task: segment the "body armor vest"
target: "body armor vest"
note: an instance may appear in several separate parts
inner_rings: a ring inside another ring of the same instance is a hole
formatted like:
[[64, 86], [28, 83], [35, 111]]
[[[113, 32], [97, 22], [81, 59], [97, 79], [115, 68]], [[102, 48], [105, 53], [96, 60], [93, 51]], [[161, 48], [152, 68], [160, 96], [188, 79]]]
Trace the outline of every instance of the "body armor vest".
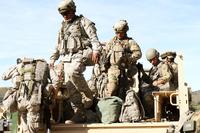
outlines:
[[60, 47], [61, 54], [75, 53], [86, 48], [89, 44], [89, 40], [87, 35], [85, 31], [83, 25], [82, 27], [81, 20], [82, 16], [76, 16], [76, 18], [72, 21], [74, 22], [64, 22], [62, 23], [61, 34], [61, 49]]
[[116, 38], [114, 38], [112, 44], [110, 51], [111, 52], [110, 55], [110, 63], [113, 65], [117, 65], [121, 67], [127, 67], [129, 55], [131, 52], [129, 46], [129, 42], [130, 38], [128, 38], [124, 40], [120, 40]]

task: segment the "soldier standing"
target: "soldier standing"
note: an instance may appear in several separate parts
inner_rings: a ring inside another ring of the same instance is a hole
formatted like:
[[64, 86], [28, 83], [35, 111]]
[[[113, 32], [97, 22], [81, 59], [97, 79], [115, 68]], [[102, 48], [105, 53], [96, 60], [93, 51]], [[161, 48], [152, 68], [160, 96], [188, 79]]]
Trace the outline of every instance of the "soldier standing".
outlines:
[[[83, 73], [85, 70], [87, 65], [93, 65], [93, 64], [98, 62], [99, 53], [101, 49], [101, 46], [98, 39], [96, 31], [95, 24], [85, 17], [81, 15], [79, 16], [75, 14], [76, 10], [76, 8], [75, 4], [73, 0], [64, 0], [59, 4], [58, 9], [59, 13], [63, 16], [64, 19], [62, 23], [61, 28], [58, 35], [58, 41], [56, 45], [55, 51], [50, 58], [51, 62], [50, 63], [50, 67], [53, 67], [56, 60], [58, 60], [60, 56], [62, 61], [64, 65], [64, 73], [65, 79], [64, 84], [68, 84], [69, 82], [80, 92], [84, 93], [88, 100], [92, 105], [93, 96], [92, 92], [89, 88], [87, 83], [83, 75]], [[75, 116], [70, 120], [65, 122], [68, 123], [79, 122], [83, 122], [83, 120], [72, 119], [77, 117], [80, 113], [82, 109], [82, 107], [81, 106], [77, 106], [73, 104], [73, 108], [75, 113]]]
[[137, 73], [136, 63], [138, 59], [140, 59], [142, 55], [141, 50], [138, 44], [131, 38], [127, 36], [127, 32], [129, 29], [128, 24], [126, 20], [120, 20], [113, 26], [116, 35], [115, 37], [111, 39], [111, 40], [106, 46], [106, 53], [107, 51], [109, 57], [109, 61], [111, 65], [109, 69], [108, 70], [108, 82], [105, 93], [106, 96], [110, 96], [117, 95], [118, 88], [120, 77], [124, 76], [128, 78], [129, 81], [132, 80], [133, 76]]
[[[4, 75], [4, 79], [12, 78], [14, 86], [14, 88], [16, 91], [15, 95], [12, 94], [6, 98], [9, 100], [13, 100], [18, 103], [17, 104], [17, 111], [19, 112], [20, 120], [20, 131], [24, 133], [38, 133], [39, 131], [40, 119], [41, 107], [44, 97], [45, 99], [45, 92], [47, 84], [48, 86], [49, 72], [48, 66], [45, 60], [39, 59], [35, 60], [31, 58], [25, 58], [21, 60], [20, 59], [17, 65], [6, 74]], [[14, 99], [11, 98], [14, 97]]]

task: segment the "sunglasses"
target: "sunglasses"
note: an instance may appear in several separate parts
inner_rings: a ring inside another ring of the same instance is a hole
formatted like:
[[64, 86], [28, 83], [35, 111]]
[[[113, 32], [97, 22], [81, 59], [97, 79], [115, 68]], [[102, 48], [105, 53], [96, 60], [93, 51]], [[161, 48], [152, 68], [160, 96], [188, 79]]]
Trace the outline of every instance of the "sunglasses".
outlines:
[[151, 59], [147, 61], [151, 62], [150, 63], [156, 59], [156, 57], [155, 57]]
[[69, 14], [68, 10], [67, 12], [64, 12], [60, 14], [63, 16], [65, 16]]

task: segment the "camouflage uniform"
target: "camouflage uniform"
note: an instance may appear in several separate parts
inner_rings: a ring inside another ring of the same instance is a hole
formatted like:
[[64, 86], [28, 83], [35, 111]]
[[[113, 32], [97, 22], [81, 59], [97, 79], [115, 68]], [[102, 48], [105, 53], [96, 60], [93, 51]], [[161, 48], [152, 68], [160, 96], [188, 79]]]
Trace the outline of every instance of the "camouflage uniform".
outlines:
[[145, 81], [144, 82], [148, 83], [148, 85], [143, 84], [141, 92], [142, 92], [142, 101], [146, 112], [146, 116], [152, 117], [153, 115], [154, 105], [152, 93], [154, 91], [166, 91], [171, 89], [172, 87], [173, 86], [171, 81], [172, 75], [171, 71], [168, 65], [165, 63], [159, 60], [159, 52], [156, 51], [158, 50], [152, 49], [148, 49], [148, 50], [146, 53], [147, 60], [153, 65], [149, 71], [149, 75], [148, 75], [142, 70], [143, 77], [141, 78]]
[[17, 100], [18, 91], [20, 84], [20, 75], [17, 69], [18, 69], [19, 66], [21, 62], [21, 60], [19, 57], [17, 60], [17, 65], [9, 68], [6, 72], [3, 73], [2, 78], [3, 80], [7, 80], [11, 79], [13, 84], [13, 87], [6, 92], [3, 99], [2, 104], [3, 102], [3, 107], [1, 107], [5, 110], [3, 111], [11, 112], [9, 113], [16, 112], [17, 110], [17, 105], [16, 98]]
[[44, 93], [46, 89], [45, 88], [48, 83], [49, 74], [48, 73], [48, 68], [47, 64], [44, 60], [40, 60], [40, 59], [36, 60], [28, 58], [24, 58], [21, 63], [20, 63], [15, 67], [7, 72], [8, 75], [4, 75], [4, 79], [7, 79], [11, 77], [13, 78], [15, 88], [17, 92], [17, 95], [15, 100], [17, 101], [17, 109], [19, 113], [20, 119], [20, 128], [21, 132], [26, 133], [37, 133], [39, 132], [40, 118], [42, 99], [42, 97], [46, 97]]
[[169, 51], [164, 53], [161, 55], [161, 57], [166, 64], [168, 64], [171, 70], [173, 76], [171, 80], [174, 86], [174, 89], [177, 89], [178, 87], [178, 64], [174, 62], [174, 60], [176, 57], [176, 52], [173, 52]]
[[19, 63], [18, 61], [18, 64], [16, 66], [10, 67], [7, 71], [3, 73], [2, 78], [3, 80], [7, 80], [11, 79], [13, 84], [13, 88], [16, 89], [19, 87], [20, 77], [19, 73], [18, 73], [17, 69], [19, 66], [20, 61]]
[[[64, 66], [64, 78], [65, 76], [64, 84], [67, 85], [70, 81], [74, 87], [80, 92], [84, 93], [91, 105], [93, 97], [92, 92], [89, 88], [87, 83], [83, 75], [83, 73], [88, 65], [93, 65], [92, 61], [92, 57], [93, 53], [97, 53], [101, 50], [101, 46], [98, 40], [98, 38], [96, 32], [95, 24], [85, 17], [81, 15], [79, 16], [75, 15], [76, 8], [75, 3], [71, 0], [65, 0], [60, 3], [60, 4], [58, 9], [60, 13], [64, 17], [64, 21], [62, 22], [61, 29], [59, 32], [58, 37], [58, 41], [56, 45], [55, 51], [50, 58], [52, 63], [50, 64], [52, 64], [61, 57], [61, 61], [63, 62]], [[72, 14], [74, 14], [72, 18], [68, 20], [65, 19], [65, 16], [68, 16], [69, 12]]]
[[[117, 94], [119, 82], [119, 76], [123, 74], [124, 75], [129, 79], [127, 80], [132, 80], [133, 76], [137, 73], [136, 63], [138, 59], [140, 59], [142, 55], [141, 50], [138, 44], [131, 38], [126, 35], [128, 28], [127, 22], [124, 20], [121, 20], [115, 24], [118, 24], [119, 22], [119, 27], [121, 23], [122, 25], [121, 33], [122, 31], [125, 36], [122, 38], [120, 38], [116, 35], [106, 46], [106, 50], [108, 55], [110, 59], [109, 61], [111, 65], [109, 69], [108, 70], [108, 83], [106, 89], [106, 96], [112, 96]], [[115, 27], [114, 26], [115, 31], [117, 32], [120, 32], [116, 30], [120, 29], [118, 27], [115, 29]]]

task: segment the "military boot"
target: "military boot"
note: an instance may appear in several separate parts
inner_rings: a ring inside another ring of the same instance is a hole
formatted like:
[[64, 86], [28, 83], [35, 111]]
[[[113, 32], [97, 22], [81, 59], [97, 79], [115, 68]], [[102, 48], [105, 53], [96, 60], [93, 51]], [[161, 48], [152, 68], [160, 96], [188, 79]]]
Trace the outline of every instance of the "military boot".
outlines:
[[86, 113], [84, 109], [84, 111], [82, 110], [77, 110], [74, 115], [70, 120], [66, 120], [65, 123], [66, 124], [71, 124], [82, 123], [86, 122], [87, 118], [86, 117]]

